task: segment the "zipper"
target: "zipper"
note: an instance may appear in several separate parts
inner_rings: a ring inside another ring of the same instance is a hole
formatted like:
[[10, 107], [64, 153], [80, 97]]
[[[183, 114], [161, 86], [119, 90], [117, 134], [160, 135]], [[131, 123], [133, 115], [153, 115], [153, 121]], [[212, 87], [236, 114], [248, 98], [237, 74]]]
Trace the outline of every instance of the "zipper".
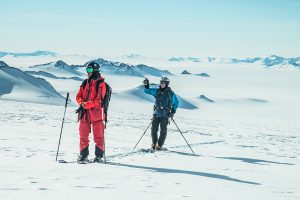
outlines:
[[[89, 99], [90, 97], [90, 83], [88, 82], [87, 81], [88, 85], [88, 94], [86, 99], [86, 103]], [[88, 109], [87, 112], [87, 121], [91, 123]]]

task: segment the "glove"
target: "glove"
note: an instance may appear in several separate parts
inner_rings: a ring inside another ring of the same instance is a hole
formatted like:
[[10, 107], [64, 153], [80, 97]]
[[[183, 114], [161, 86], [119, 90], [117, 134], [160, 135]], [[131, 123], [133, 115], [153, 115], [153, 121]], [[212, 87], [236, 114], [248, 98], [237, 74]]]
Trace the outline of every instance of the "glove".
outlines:
[[79, 107], [75, 112], [75, 113], [79, 113], [85, 110], [83, 106], [81, 104]]
[[176, 110], [174, 109], [172, 109], [170, 115], [171, 118], [173, 118], [173, 117], [176, 112]]
[[76, 109], [76, 113], [78, 113], [78, 119], [81, 120], [84, 116], [86, 112], [86, 109], [84, 109], [84, 104], [81, 104], [77, 110]]
[[149, 80], [146, 78], [143, 82], [145, 88], [148, 89], [149, 89]]

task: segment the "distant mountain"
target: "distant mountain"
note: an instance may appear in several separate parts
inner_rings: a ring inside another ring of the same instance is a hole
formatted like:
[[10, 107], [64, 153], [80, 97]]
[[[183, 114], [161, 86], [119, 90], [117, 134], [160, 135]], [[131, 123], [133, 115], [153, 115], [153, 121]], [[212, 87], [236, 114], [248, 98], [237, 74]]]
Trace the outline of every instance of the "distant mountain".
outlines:
[[181, 74], [188, 75], [192, 74], [186, 70], [185, 70], [181, 72]]
[[61, 60], [58, 61], [44, 64], [43, 64], [31, 66], [29, 68], [35, 71], [42, 71], [50, 73], [56, 76], [67, 77], [80, 76], [84, 74], [78, 71], [80, 66], [76, 65], [77, 66], [71, 65], [71, 66]]
[[240, 59], [233, 59], [235, 58], [231, 59], [232, 64], [233, 63], [254, 63], [261, 60], [261, 58], [259, 57], [254, 57], [256, 58], [252, 58]]
[[92, 61], [94, 61], [101, 65], [101, 70], [102, 72], [111, 74], [120, 75], [134, 76], [141, 77], [147, 76], [149, 75], [158, 77], [165, 76], [169, 76], [173, 75], [173, 74], [166, 70], [160, 70], [153, 67], [150, 67], [146, 65], [141, 64], [137, 65], [131, 65], [119, 62], [114, 62], [105, 60], [101, 58], [97, 59]]
[[35, 56], [55, 56], [53, 57], [57, 56], [57, 53], [49, 51], [34, 51], [36, 52], [26, 53], [18, 53], [4, 52], [0, 52], [0, 57], [5, 57], [3, 56], [11, 55], [15, 57], [20, 57]]
[[168, 59], [168, 61], [177, 62], [185, 61], [185, 58], [181, 57], [172, 57]]
[[0, 99], [17, 101], [22, 102], [28, 102], [48, 104], [59, 105], [63, 105], [64, 101], [64, 97], [55, 90], [50, 83], [43, 79], [34, 77], [25, 73], [19, 69], [7, 66], [4, 62], [0, 61]]
[[183, 58], [185, 57], [172, 57], [168, 59], [168, 61], [177, 62], [187, 61], [194, 62], [201, 62], [200, 58], [189, 57]]
[[300, 67], [300, 57], [292, 58], [285, 58], [280, 56], [274, 55], [273, 55], [263, 58], [260, 57], [243, 59], [237, 60], [239, 59], [232, 59], [232, 62], [235, 63], [260, 63], [266, 66], [267, 67], [274, 67], [278, 66], [280, 67], [287, 66]]
[[205, 77], [210, 77], [210, 75], [206, 73], [199, 73], [201, 74], [196, 74], [194, 75]]
[[133, 59], [138, 58], [144, 58], [144, 56], [137, 54], [130, 54], [128, 55], [124, 55], [121, 57], [126, 58], [135, 58]]
[[300, 67], [300, 57], [296, 57], [298, 58], [290, 58], [288, 61], [288, 63], [296, 67]]
[[264, 65], [268, 66], [266, 67], [271, 67], [277, 65], [284, 64], [287, 59], [286, 59], [283, 57], [278, 56], [274, 55], [272, 55], [263, 59], [261, 59]]

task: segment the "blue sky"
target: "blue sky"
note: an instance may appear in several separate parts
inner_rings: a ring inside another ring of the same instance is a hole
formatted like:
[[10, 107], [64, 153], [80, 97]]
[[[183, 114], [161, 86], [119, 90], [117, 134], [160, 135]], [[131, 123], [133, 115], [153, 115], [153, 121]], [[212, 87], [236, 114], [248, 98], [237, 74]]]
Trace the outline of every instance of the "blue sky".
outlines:
[[38, 50], [49, 50], [64, 54], [83, 54], [101, 56], [116, 56], [133, 53], [149, 56], [229, 56], [234, 57], [261, 56], [275, 54], [286, 56], [300, 56], [300, 0], [250, 0], [246, 1], [234, 0], [104, 0], [0, 0], [0, 51], [19, 52], [28, 52]]

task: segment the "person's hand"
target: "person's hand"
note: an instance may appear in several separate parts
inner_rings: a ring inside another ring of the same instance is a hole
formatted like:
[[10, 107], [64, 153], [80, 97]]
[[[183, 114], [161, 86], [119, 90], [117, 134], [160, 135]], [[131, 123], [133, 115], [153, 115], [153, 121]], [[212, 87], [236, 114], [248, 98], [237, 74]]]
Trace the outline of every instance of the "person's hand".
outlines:
[[172, 109], [170, 115], [171, 118], [173, 118], [176, 112], [176, 110], [174, 109]]
[[149, 80], [146, 78], [143, 82], [145, 88], [148, 89], [149, 89]]
[[75, 113], [79, 113], [84, 111], [85, 110], [84, 106], [85, 107], [86, 102], [84, 102], [80, 104], [78, 108], [75, 112]]
[[76, 109], [75, 113], [80, 113], [84, 111], [85, 110], [83, 106], [82, 107], [82, 103], [77, 110]]
[[81, 103], [83, 104], [80, 104], [79, 108], [74, 112], [77, 113], [78, 113], [78, 121], [82, 119], [83, 119], [84, 116], [86, 112], [86, 109], [84, 107], [85, 103]]

